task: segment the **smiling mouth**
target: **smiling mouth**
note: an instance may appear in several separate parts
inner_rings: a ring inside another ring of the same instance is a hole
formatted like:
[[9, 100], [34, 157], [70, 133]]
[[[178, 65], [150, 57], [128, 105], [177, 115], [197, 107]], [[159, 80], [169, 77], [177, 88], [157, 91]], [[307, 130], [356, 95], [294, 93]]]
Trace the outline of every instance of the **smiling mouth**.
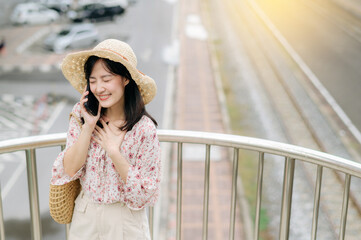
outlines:
[[102, 102], [103, 101], [107, 100], [110, 96], [111, 95], [100, 95], [99, 98]]

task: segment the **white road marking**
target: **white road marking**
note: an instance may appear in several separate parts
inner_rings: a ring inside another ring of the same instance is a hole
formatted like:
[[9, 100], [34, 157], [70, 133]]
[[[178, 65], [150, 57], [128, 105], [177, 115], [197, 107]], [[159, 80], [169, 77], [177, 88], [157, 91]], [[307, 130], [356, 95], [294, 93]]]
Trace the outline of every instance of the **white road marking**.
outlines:
[[66, 105], [66, 103], [65, 101], [61, 101], [56, 107], [52, 114], [48, 120], [43, 126], [39, 134], [46, 134], [54, 123], [60, 114], [63, 109]]
[[14, 123], [15, 122], [9, 120], [2, 116], [0, 116], [0, 122], [4, 124], [7, 127], [11, 129], [18, 129], [18, 125]]
[[31, 46], [31, 45], [42, 37], [49, 32], [49, 28], [43, 28], [37, 32], [30, 37], [28, 38], [21, 44], [16, 48], [16, 52], [19, 54], [23, 53], [27, 48]]
[[[28, 122], [28, 121], [18, 117], [14, 118], [15, 117], [8, 112], [4, 112], [2, 117], [1, 115], [0, 118], [0, 122], [2, 122], [10, 128], [13, 129], [18, 129], [20, 125], [21, 126], [28, 130], [30, 130], [33, 128], [32, 124]], [[4, 94], [1, 96], [1, 100], [6, 103], [15, 104], [15, 96], [12, 94]], [[25, 95], [23, 98], [25, 103], [32, 104], [34, 100], [34, 96]], [[8, 116], [8, 118], [5, 117]]]
[[15, 65], [5, 64], [1, 66], [2, 71], [6, 72], [10, 72], [14, 70], [15, 69]]
[[[26, 120], [22, 119], [18, 117], [12, 119], [12, 123], [11, 121], [6, 119], [7, 118], [0, 119], [0, 120], [4, 120], [4, 124], [15, 124], [15, 128], [11, 128], [14, 129], [18, 129], [19, 127], [20, 126], [28, 130], [34, 129], [33, 128], [33, 127], [31, 123], [30, 123]], [[6, 112], [4, 112], [3, 115], [8, 116], [10, 115], [12, 118], [13, 116]]]
[[162, 53], [162, 57], [164, 62], [171, 65], [175, 65], [175, 66], [179, 64], [179, 48], [180, 50], [179, 42], [178, 40], [174, 40], [171, 45], [166, 46], [163, 50]]
[[178, 0], [163, 0], [166, 2], [170, 4], [174, 4], [178, 2]]
[[51, 70], [52, 66], [48, 64], [43, 64], [39, 66], [39, 70], [42, 72], [49, 72]]
[[[161, 219], [166, 219], [164, 215], [168, 212], [161, 209], [167, 208], [169, 204], [168, 192], [168, 188], [167, 183], [169, 183], [169, 172], [168, 172], [170, 161], [168, 161], [171, 155], [171, 149], [172, 145], [168, 143], [162, 143], [161, 147], [162, 151], [161, 155], [162, 165], [163, 166], [162, 173], [163, 180], [161, 188], [162, 192], [159, 201], [154, 208], [154, 226], [161, 226]], [[176, 65], [169, 64], [168, 68], [166, 86], [166, 93], [164, 99], [164, 110], [162, 120], [162, 129], [172, 129], [173, 117], [174, 92], [175, 92], [174, 86], [175, 80], [175, 71]], [[179, 41], [176, 37], [178, 34], [178, 19], [177, 8], [173, 8], [173, 12], [172, 31], [172, 35], [173, 43]], [[154, 239], [158, 239], [165, 238], [164, 233], [159, 231], [159, 228], [155, 228], [153, 233], [154, 235]]]
[[190, 38], [204, 41], [207, 40], [208, 36], [208, 32], [207, 31], [202, 24], [199, 16], [195, 14], [189, 14], [187, 17], [187, 23], [185, 27], [185, 35]]
[[20, 71], [23, 72], [32, 72], [34, 70], [34, 66], [30, 65], [20, 65], [19, 68]]
[[11, 94], [3, 94], [2, 96], [2, 100], [5, 102], [10, 103], [14, 102], [15, 98], [15, 96]]
[[32, 105], [34, 103], [35, 99], [35, 97], [31, 95], [25, 95], [24, 97], [23, 95], [23, 100], [25, 104]]
[[12, 163], [16, 162], [20, 162], [21, 160], [21, 156], [19, 155], [15, 158], [14, 159], [14, 154], [20, 154], [20, 152], [15, 152], [17, 153], [9, 153], [1, 154], [0, 157], [0, 163], [3, 162], [3, 163], [8, 162], [12, 162]]
[[26, 161], [24, 160], [20, 162], [10, 178], [5, 185], [5, 186], [3, 189], [1, 194], [2, 194], [3, 201], [5, 200], [8, 194], [15, 184], [20, 177], [21, 176], [23, 175], [23, 171], [25, 170], [26, 166]]
[[[10, 191], [14, 186], [19, 178], [23, 175], [23, 172], [26, 168], [26, 161], [22, 160], [14, 172], [11, 177], [5, 185], [4, 189], [2, 191], [2, 195], [4, 201], [6, 197]], [[46, 134], [54, 123], [56, 119], [59, 115], [62, 110], [65, 106], [66, 105], [65, 101], [61, 101], [56, 107], [52, 114], [46, 123], [42, 126], [45, 126], [41, 129], [40, 134]], [[20, 157], [15, 157], [14, 155], [18, 154], [22, 154], [18, 152], [12, 154], [14, 160]]]

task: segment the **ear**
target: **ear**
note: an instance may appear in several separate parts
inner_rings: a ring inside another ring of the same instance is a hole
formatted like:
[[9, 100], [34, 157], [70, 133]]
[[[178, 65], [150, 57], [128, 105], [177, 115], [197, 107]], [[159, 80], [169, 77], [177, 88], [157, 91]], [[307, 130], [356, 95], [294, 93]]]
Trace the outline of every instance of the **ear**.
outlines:
[[129, 83], [129, 79], [128, 79], [124, 77], [123, 79], [124, 81], [124, 86], [125, 86]]

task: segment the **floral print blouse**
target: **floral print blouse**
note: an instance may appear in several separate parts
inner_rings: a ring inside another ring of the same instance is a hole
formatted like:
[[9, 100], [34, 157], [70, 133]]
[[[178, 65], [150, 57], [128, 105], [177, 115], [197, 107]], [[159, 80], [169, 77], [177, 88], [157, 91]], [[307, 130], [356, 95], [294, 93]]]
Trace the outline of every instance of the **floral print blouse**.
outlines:
[[80, 103], [77, 103], [73, 108], [70, 119], [69, 128], [67, 135], [66, 148], [58, 156], [53, 164], [51, 184], [56, 185], [62, 185], [76, 179], [80, 179], [82, 189], [86, 195], [96, 203], [108, 204], [118, 202], [123, 202], [130, 208], [134, 210], [142, 209], [147, 206], [153, 206], [158, 198], [160, 190], [161, 170], [160, 147], [155, 126], [151, 119], [144, 115], [125, 136], [121, 146], [120, 151], [127, 160], [130, 166], [128, 172], [126, 184], [116, 170], [110, 158], [102, 147], [93, 140], [91, 140], [86, 161], [80, 170], [72, 177], [66, 174], [64, 170], [63, 161], [65, 152], [76, 142], [81, 132], [80, 113]]

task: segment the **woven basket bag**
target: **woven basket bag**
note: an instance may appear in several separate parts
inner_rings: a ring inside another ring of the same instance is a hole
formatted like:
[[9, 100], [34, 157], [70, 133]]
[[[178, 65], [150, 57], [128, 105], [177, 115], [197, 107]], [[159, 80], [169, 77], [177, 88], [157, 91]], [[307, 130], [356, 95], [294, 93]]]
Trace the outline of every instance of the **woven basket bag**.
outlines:
[[53, 219], [57, 222], [61, 224], [69, 224], [72, 220], [73, 213], [76, 197], [80, 194], [81, 187], [79, 179], [72, 181], [63, 185], [50, 185], [49, 198], [49, 202], [50, 214]]

